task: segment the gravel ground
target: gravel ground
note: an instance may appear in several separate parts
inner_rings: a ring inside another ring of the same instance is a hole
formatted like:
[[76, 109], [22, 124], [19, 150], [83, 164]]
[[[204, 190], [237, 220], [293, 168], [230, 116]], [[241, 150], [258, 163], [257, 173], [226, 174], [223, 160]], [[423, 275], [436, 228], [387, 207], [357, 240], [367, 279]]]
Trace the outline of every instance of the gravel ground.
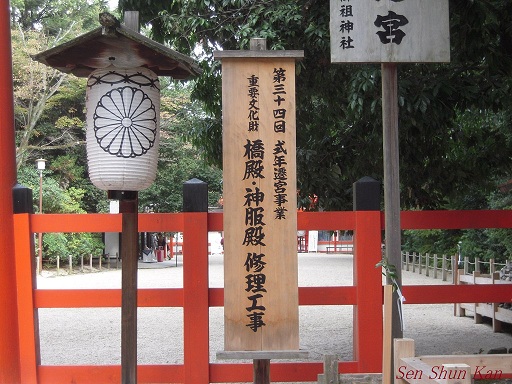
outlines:
[[[120, 364], [120, 334], [121, 308], [77, 309], [39, 309], [41, 349], [41, 360], [43, 365], [84, 365]], [[416, 340], [416, 355], [464, 353], [472, 354], [498, 347], [512, 348], [512, 335], [509, 326], [504, 333], [493, 333], [490, 324], [475, 324], [471, 317], [459, 318], [453, 316], [453, 305], [449, 304], [433, 305], [406, 305], [404, 311], [404, 336]], [[300, 307], [300, 348], [310, 352], [309, 360], [321, 361], [324, 354], [337, 354], [342, 361], [352, 360], [352, 306]], [[181, 308], [138, 308], [138, 364], [183, 364], [183, 312]], [[352, 256], [329, 254], [299, 254], [299, 286], [352, 285]], [[37, 278], [38, 289], [121, 288], [121, 271], [112, 269], [108, 271], [60, 276], [47, 272]], [[174, 261], [141, 265], [138, 274], [139, 288], [163, 288], [182, 287], [182, 267], [181, 256], [177, 267]], [[223, 350], [223, 308], [210, 308], [210, 362], [216, 362], [216, 352]], [[223, 276], [222, 255], [211, 255], [210, 260], [210, 287], [223, 287]], [[448, 284], [416, 273], [403, 271], [403, 285], [436, 284]]]

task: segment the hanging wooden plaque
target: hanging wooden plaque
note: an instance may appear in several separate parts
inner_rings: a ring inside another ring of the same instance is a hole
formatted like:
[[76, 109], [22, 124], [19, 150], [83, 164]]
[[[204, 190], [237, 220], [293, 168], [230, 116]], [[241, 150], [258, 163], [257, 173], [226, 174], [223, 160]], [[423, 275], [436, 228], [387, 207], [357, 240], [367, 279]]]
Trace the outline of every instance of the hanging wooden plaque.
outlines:
[[381, 62], [450, 62], [449, 23], [449, 7], [448, 0], [330, 0], [331, 61], [335, 63], [352, 62], [358, 63]]

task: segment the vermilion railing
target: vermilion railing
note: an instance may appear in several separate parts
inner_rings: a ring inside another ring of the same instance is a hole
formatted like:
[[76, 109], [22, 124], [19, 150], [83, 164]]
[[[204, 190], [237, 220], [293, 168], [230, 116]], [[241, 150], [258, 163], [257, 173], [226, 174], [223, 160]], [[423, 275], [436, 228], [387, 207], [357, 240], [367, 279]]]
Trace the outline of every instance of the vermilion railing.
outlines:
[[[198, 384], [252, 381], [252, 364], [214, 363], [209, 362], [209, 307], [223, 306], [223, 288], [208, 288], [208, 231], [222, 231], [222, 213], [183, 213], [179, 214], [139, 214], [139, 232], [183, 232], [183, 288], [139, 289], [137, 304], [141, 307], [183, 307], [184, 351], [184, 363], [172, 365], [138, 365], [138, 380], [142, 383], [175, 383]], [[19, 214], [14, 216], [15, 232], [15, 255], [18, 292], [21, 367], [23, 383], [119, 383], [121, 379], [121, 365], [69, 366], [44, 366], [39, 364], [37, 334], [37, 308], [119, 307], [121, 303], [121, 289], [75, 290], [35, 290], [34, 261], [32, 247], [33, 232], [121, 232], [121, 215], [104, 214], [70, 215], [39, 215]], [[384, 224], [383, 213], [366, 211], [344, 212], [298, 213], [298, 228], [302, 230], [354, 230], [354, 285], [330, 287], [299, 287], [299, 302], [300, 306], [323, 305], [354, 305], [354, 361], [339, 362], [339, 372], [352, 373], [380, 372], [382, 359], [382, 300], [381, 271], [374, 266], [381, 260], [381, 236]], [[512, 211], [420, 211], [416, 212], [401, 212], [402, 229], [458, 229], [481, 228], [512, 228]], [[487, 285], [469, 286], [433, 285], [427, 286], [403, 286], [406, 304], [421, 304], [467, 302], [511, 302], [510, 293], [499, 286]], [[317, 375], [323, 371], [323, 363], [315, 362], [271, 363], [271, 380], [284, 382], [317, 381]]]

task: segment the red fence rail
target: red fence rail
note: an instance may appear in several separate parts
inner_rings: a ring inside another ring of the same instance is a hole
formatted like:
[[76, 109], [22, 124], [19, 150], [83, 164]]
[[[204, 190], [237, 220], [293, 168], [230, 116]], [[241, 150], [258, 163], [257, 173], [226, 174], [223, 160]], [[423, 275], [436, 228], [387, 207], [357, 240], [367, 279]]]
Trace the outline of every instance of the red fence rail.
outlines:
[[[139, 289], [137, 304], [141, 307], [183, 307], [184, 319], [184, 363], [172, 365], [138, 365], [138, 382], [202, 384], [252, 381], [252, 364], [214, 363], [209, 362], [209, 307], [223, 306], [223, 289], [208, 287], [208, 231], [222, 231], [222, 213], [183, 213], [179, 214], [139, 214], [139, 232], [183, 232], [184, 241], [183, 276], [183, 288], [163, 289]], [[101, 214], [73, 215], [39, 215], [19, 214], [14, 216], [16, 274], [18, 290], [20, 357], [23, 383], [120, 383], [122, 368], [118, 365], [73, 366], [41, 366], [39, 354], [37, 309], [44, 308], [116, 307], [121, 306], [121, 289], [80, 290], [38, 290], [35, 285], [32, 233], [44, 232], [121, 232], [121, 215]], [[331, 287], [299, 287], [299, 302], [300, 306], [321, 305], [354, 305], [354, 361], [339, 362], [339, 372], [354, 373], [381, 372], [382, 355], [382, 299], [381, 272], [374, 266], [381, 259], [381, 237], [384, 221], [382, 212], [342, 212], [298, 213], [298, 228], [306, 230], [354, 230], [354, 285]], [[512, 228], [512, 211], [421, 211], [417, 212], [401, 212], [402, 229]], [[510, 293], [494, 285], [464, 286], [431, 285], [427, 286], [404, 286], [403, 291], [409, 304], [453, 303], [458, 302], [512, 302]], [[315, 381], [323, 369], [322, 361], [314, 362], [272, 363], [271, 380], [284, 382]]]

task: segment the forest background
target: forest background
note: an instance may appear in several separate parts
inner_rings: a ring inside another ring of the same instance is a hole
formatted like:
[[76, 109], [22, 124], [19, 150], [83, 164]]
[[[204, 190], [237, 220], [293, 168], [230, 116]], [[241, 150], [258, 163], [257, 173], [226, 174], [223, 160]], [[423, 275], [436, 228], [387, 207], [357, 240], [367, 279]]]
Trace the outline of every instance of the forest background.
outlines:
[[[163, 78], [161, 118], [161, 144], [157, 180], [151, 188], [140, 193], [140, 210], [151, 209], [156, 212], [176, 212], [181, 210], [182, 182], [196, 177], [209, 183], [209, 206], [217, 206], [222, 193], [221, 66], [213, 57], [213, 51], [247, 49], [251, 37], [266, 37], [270, 49], [305, 50], [305, 59], [297, 64], [297, 149], [299, 206], [307, 210], [352, 210], [352, 183], [366, 175], [383, 181], [382, 150], [381, 82], [379, 65], [335, 65], [330, 63], [329, 0], [120, 0], [118, 9], [112, 12], [122, 20], [122, 10], [139, 10], [142, 24], [142, 33], [196, 59], [204, 71], [199, 78], [185, 83]], [[403, 210], [448, 209], [510, 209], [512, 204], [511, 184], [512, 174], [512, 2], [505, 0], [450, 0], [451, 62], [447, 64], [399, 64], [399, 103], [401, 206]], [[11, 9], [18, 182], [33, 189], [36, 212], [38, 208], [39, 177], [34, 161], [41, 157], [47, 160], [43, 188], [43, 213], [81, 213], [108, 212], [108, 201], [105, 193], [94, 188], [88, 179], [85, 148], [85, 80], [62, 74], [33, 61], [29, 56], [63, 43], [98, 26], [98, 13], [109, 9], [107, 0], [11, 0]], [[484, 230], [422, 231], [404, 231], [403, 250], [453, 255], [459, 251], [465, 256], [502, 262], [512, 257], [511, 230], [488, 229]], [[46, 257], [101, 253], [102, 245], [99, 238], [89, 234], [49, 234], [44, 236], [43, 249]]]

